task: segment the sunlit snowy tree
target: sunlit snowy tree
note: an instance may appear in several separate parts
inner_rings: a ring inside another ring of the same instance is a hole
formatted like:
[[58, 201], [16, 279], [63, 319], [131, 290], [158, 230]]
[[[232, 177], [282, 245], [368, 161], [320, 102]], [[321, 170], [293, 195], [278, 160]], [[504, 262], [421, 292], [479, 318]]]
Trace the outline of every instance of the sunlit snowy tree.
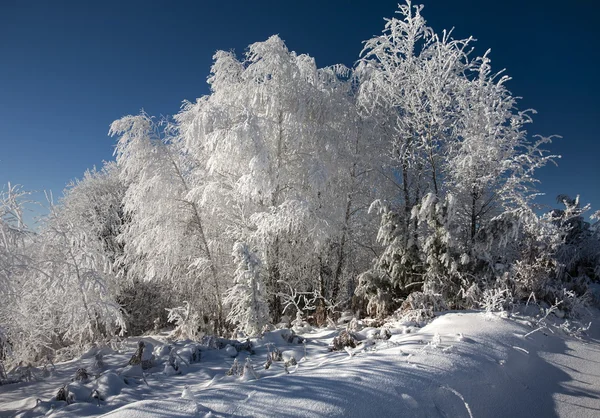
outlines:
[[110, 134], [119, 136], [116, 152], [116, 160], [120, 170], [120, 178], [128, 186], [124, 198], [124, 211], [127, 221], [119, 238], [124, 246], [123, 265], [127, 267], [127, 275], [131, 280], [152, 281], [166, 281], [181, 298], [189, 302], [200, 318], [206, 316], [213, 320], [215, 329], [221, 327], [223, 319], [221, 285], [219, 279], [218, 266], [215, 261], [206, 227], [205, 213], [200, 205], [188, 197], [191, 190], [190, 179], [196, 175], [174, 137], [170, 133], [168, 125], [155, 123], [148, 115], [143, 113], [137, 116], [127, 116], [111, 124]]
[[24, 203], [29, 193], [25, 191], [18, 186], [14, 186], [9, 183], [0, 193], [0, 359], [4, 358], [10, 354], [11, 339], [18, 338], [18, 325], [14, 322], [16, 305], [21, 294], [21, 281], [29, 263], [27, 249], [27, 244], [30, 240], [32, 233], [26, 225], [23, 219]]
[[[498, 227], [520, 221], [519, 214], [529, 213], [529, 206], [536, 193], [534, 171], [552, 159], [541, 148], [551, 139], [529, 140], [524, 126], [531, 121], [529, 112], [518, 111], [515, 99], [504, 86], [510, 78], [492, 73], [488, 53], [478, 58], [470, 58], [472, 39], [454, 40], [448, 31], [439, 35], [429, 28], [421, 14], [422, 6], [414, 6], [409, 2], [399, 6], [400, 19], [388, 19], [382, 35], [367, 41], [357, 70], [362, 80], [358, 95], [363, 111], [374, 118], [391, 123], [392, 129], [387, 128], [389, 178], [396, 181], [399, 193], [379, 205], [382, 216], [379, 239], [387, 247], [371, 271], [363, 277], [363, 287], [368, 287], [379, 274], [379, 280], [390, 281], [396, 296], [401, 297], [421, 288], [455, 305], [475, 281], [481, 287], [501, 276], [502, 271], [495, 271], [495, 267], [513, 263], [506, 246], [516, 247], [518, 242], [490, 241], [489, 236], [498, 233], [514, 238], [510, 228], [500, 233]], [[494, 221], [505, 214], [505, 222]]]
[[[278, 295], [280, 280], [292, 280], [296, 287], [320, 287], [324, 280], [331, 281], [326, 288], [337, 297], [350, 246], [350, 224], [359, 206], [365, 203], [355, 196], [359, 185], [368, 172], [359, 162], [357, 156], [362, 149], [356, 134], [357, 119], [351, 98], [351, 85], [348, 70], [341, 67], [318, 69], [311, 57], [288, 51], [280, 37], [274, 36], [265, 41], [251, 45], [243, 62], [229, 52], [217, 52], [209, 79], [211, 95], [185, 105], [183, 110], [176, 118], [187, 149], [198, 161], [204, 161], [208, 170], [207, 181], [199, 186], [197, 195], [219, 215], [225, 235], [234, 242], [239, 240], [251, 243], [258, 248], [265, 267], [265, 282], [270, 300], [271, 313], [276, 321], [282, 311]], [[326, 279], [321, 272], [331, 272]]]

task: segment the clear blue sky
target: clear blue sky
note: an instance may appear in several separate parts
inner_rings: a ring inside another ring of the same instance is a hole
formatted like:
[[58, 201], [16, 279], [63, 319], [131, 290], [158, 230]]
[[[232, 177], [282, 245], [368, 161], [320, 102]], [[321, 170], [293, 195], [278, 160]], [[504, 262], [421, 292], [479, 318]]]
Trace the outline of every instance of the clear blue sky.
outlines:
[[[144, 110], [153, 115], [176, 113], [183, 99], [194, 99], [208, 92], [206, 81], [214, 52], [219, 49], [235, 49], [240, 55], [248, 44], [278, 33], [292, 50], [314, 56], [319, 67], [341, 62], [352, 66], [362, 47], [361, 42], [382, 31], [385, 18], [394, 15], [398, 1], [380, 0], [350, 1], [345, 0], [261, 1], [62, 1], [0, 0], [0, 186], [10, 181], [31, 190], [50, 189], [57, 196], [69, 180], [81, 176], [86, 169], [112, 158], [113, 139], [107, 137], [108, 126], [116, 118]], [[478, 39], [476, 53], [492, 48], [492, 63], [496, 70], [504, 68], [514, 78], [508, 85], [513, 93], [523, 97], [520, 108], [534, 108], [539, 112], [529, 130], [533, 134], [558, 134], [564, 136], [551, 147], [552, 152], [562, 154], [559, 167], [544, 168], [539, 174], [541, 191], [548, 194], [541, 202], [552, 203], [558, 193], [581, 194], [583, 200], [600, 210], [600, 104], [600, 86], [598, 68], [600, 60], [600, 1], [506, 0], [499, 2], [472, 0], [423, 0], [425, 18], [436, 31], [453, 27], [458, 38], [472, 35]]]

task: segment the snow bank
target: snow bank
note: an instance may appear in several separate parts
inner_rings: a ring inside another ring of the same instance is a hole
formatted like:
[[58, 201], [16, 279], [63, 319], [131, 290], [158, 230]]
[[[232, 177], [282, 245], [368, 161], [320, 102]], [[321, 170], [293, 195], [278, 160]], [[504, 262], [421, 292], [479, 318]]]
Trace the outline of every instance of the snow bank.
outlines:
[[[128, 418], [166, 416], [345, 417], [386, 416], [405, 417], [587, 417], [597, 416], [600, 406], [600, 327], [593, 325], [587, 335], [578, 339], [565, 334], [558, 329], [537, 329], [536, 318], [491, 318], [479, 312], [457, 312], [443, 314], [421, 329], [399, 322], [386, 323], [385, 329], [365, 328], [358, 332], [362, 339], [349, 351], [328, 352], [328, 346], [340, 330], [321, 329], [301, 336], [307, 342], [300, 344], [286, 331], [278, 330], [253, 341], [255, 355], [241, 350], [236, 358], [240, 365], [250, 367], [245, 376], [235, 375], [225, 376], [234, 361], [225, 349], [203, 347], [201, 361], [187, 365], [182, 373], [163, 373], [163, 365], [155, 371], [145, 371], [143, 379], [126, 378], [127, 371], [141, 376], [141, 369], [123, 368], [132, 353], [108, 353], [105, 358], [108, 370], [98, 377], [82, 383], [68, 383], [77, 403], [69, 404], [49, 401], [79, 367], [93, 360], [88, 358], [58, 365], [56, 373], [44, 380], [0, 387], [0, 416], [35, 417], [39, 416], [122, 417]], [[187, 361], [200, 346], [189, 342], [171, 344]], [[283, 354], [282, 359], [274, 361], [265, 369], [267, 353], [275, 349]], [[157, 346], [155, 351], [167, 365], [166, 351]], [[293, 356], [300, 362], [292, 367], [286, 367], [284, 362]], [[89, 396], [97, 389], [99, 399]]]
[[198, 405], [193, 401], [183, 399], [179, 400], [168, 400], [164, 401], [156, 400], [147, 400], [135, 402], [117, 409], [102, 416], [102, 417], [119, 418], [166, 418], [164, 417], [178, 418], [199, 417], [210, 416], [210, 411]]

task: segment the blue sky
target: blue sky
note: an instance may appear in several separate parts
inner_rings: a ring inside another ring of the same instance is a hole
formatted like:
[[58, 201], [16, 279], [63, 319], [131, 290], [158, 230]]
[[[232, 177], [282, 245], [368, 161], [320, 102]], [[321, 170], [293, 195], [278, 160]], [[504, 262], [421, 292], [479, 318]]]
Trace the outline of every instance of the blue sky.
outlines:
[[[112, 158], [114, 139], [107, 137], [109, 123], [123, 115], [138, 113], [141, 108], [154, 115], [176, 113], [183, 99], [194, 99], [208, 92], [206, 81], [214, 52], [219, 49], [232, 49], [241, 54], [249, 44], [279, 33], [290, 49], [315, 56], [319, 67], [341, 62], [352, 66], [362, 47], [361, 42], [382, 31], [385, 18], [394, 15], [398, 1], [379, 0], [361, 1], [230, 1], [214, 2], [192, 1], [61, 1], [1, 0], [0, 8], [0, 186], [7, 182], [18, 183], [30, 190], [52, 190], [57, 197], [69, 180], [81, 176], [86, 169]], [[514, 94], [522, 97], [520, 108], [535, 108], [538, 112], [529, 130], [532, 134], [563, 135], [550, 147], [552, 152], [563, 155], [558, 167], [548, 167], [539, 172], [540, 190], [548, 195], [540, 201], [551, 205], [558, 193], [581, 194], [582, 199], [600, 210], [600, 142], [597, 138], [600, 126], [600, 84], [597, 64], [600, 60], [599, 2], [588, 0], [562, 2], [551, 0], [505, 0], [501, 2], [424, 0], [424, 17], [437, 32], [454, 26], [457, 38], [472, 35], [477, 39], [477, 54], [492, 48], [492, 64], [497, 71], [505, 67], [513, 80], [507, 84]]]

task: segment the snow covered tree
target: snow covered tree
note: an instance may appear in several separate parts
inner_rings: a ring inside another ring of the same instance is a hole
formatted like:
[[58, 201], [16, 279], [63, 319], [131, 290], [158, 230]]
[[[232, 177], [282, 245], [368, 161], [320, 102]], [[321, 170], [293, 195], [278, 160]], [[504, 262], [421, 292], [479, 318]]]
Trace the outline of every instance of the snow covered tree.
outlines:
[[13, 186], [9, 183], [6, 188], [0, 195], [0, 299], [3, 307], [8, 307], [8, 301], [14, 293], [11, 289], [11, 287], [15, 280], [15, 275], [19, 274], [23, 267], [25, 267], [25, 261], [23, 251], [26, 239], [31, 233], [23, 221], [23, 199], [29, 194], [17, 186]]
[[113, 268], [115, 256], [114, 240], [120, 220], [118, 213], [122, 189], [113, 170], [115, 165], [110, 164], [101, 171], [88, 171], [82, 180], [74, 181], [64, 192], [64, 196], [58, 205], [51, 203], [50, 210], [38, 232], [31, 237], [28, 247], [29, 254], [27, 268], [15, 283], [18, 296], [13, 305], [12, 323], [17, 331], [18, 338], [12, 338], [15, 359], [35, 361], [54, 355], [55, 351], [66, 346], [81, 348], [87, 343], [106, 340], [127, 329], [121, 309], [115, 299], [118, 292], [118, 285]]
[[148, 115], [143, 113], [137, 116], [127, 116], [111, 124], [110, 134], [120, 136], [116, 149], [116, 160], [120, 170], [121, 181], [128, 185], [124, 198], [124, 210], [127, 222], [119, 238], [124, 246], [123, 265], [127, 267], [127, 276], [132, 281], [166, 281], [174, 292], [183, 300], [188, 301], [193, 309], [198, 311], [198, 318], [206, 317], [213, 321], [214, 329], [219, 329], [223, 324], [222, 294], [218, 266], [214, 258], [212, 243], [207, 234], [205, 213], [197, 201], [190, 199], [190, 178], [197, 175], [179, 146], [177, 139], [170, 133], [168, 125], [155, 123]]
[[[123, 245], [117, 239], [125, 222], [123, 211], [123, 200], [127, 186], [120, 181], [119, 169], [115, 162], [106, 162], [99, 171], [95, 168], [86, 171], [81, 179], [76, 179], [67, 186], [64, 197], [61, 202], [61, 206], [74, 207], [79, 221], [84, 228], [88, 230], [90, 240], [96, 239], [101, 242], [107, 256], [111, 263], [116, 263], [123, 252]], [[118, 269], [117, 265], [112, 268]]]
[[421, 14], [423, 6], [400, 4], [397, 18], [387, 19], [382, 34], [366, 41], [357, 64], [352, 70], [341, 65], [319, 68], [312, 57], [290, 51], [278, 35], [250, 45], [243, 57], [218, 50], [208, 78], [210, 93], [192, 102], [186, 100], [177, 116], [159, 121], [144, 113], [113, 121], [109, 134], [118, 137], [114, 161], [70, 184], [36, 233], [27, 229], [22, 220], [24, 192], [10, 185], [0, 196], [0, 350], [13, 349], [15, 357], [37, 360], [62, 348], [107, 339], [118, 332], [141, 333], [169, 322], [177, 326], [174, 336], [196, 338], [202, 331], [222, 332], [234, 325], [251, 336], [258, 334], [269, 321], [278, 322], [286, 307], [294, 307], [298, 325], [312, 319], [320, 325], [350, 303], [367, 314], [383, 317], [396, 307], [427, 309], [460, 308], [496, 304], [499, 295], [523, 299], [532, 295], [552, 303], [584, 292], [590, 282], [600, 278], [600, 223], [588, 224], [578, 200], [560, 196], [564, 208], [539, 217], [534, 210], [536, 170], [554, 159], [543, 148], [553, 138], [529, 137], [526, 128], [535, 112], [518, 110], [518, 99], [506, 87], [510, 77], [492, 71], [489, 51], [478, 57], [472, 56], [473, 38], [453, 39], [452, 31], [434, 32]]
[[460, 109], [458, 101], [465, 71], [471, 66], [466, 50], [472, 39], [454, 40], [446, 31], [440, 37], [429, 28], [421, 14], [422, 6], [412, 6], [411, 2], [399, 5], [400, 19], [387, 19], [383, 34], [366, 41], [362, 54], [356, 70], [359, 75], [358, 101], [363, 111], [378, 121], [388, 142], [387, 157], [387, 178], [396, 184], [400, 194], [396, 200], [401, 208], [405, 231], [409, 229], [411, 208], [426, 194], [431, 191], [438, 195], [443, 192], [442, 182], [444, 177], [442, 162], [458, 134], [456, 127]]
[[401, 288], [415, 281], [422, 273], [425, 263], [419, 250], [420, 230], [411, 210], [428, 194], [442, 199], [446, 191], [445, 183], [447, 175], [444, 164], [459, 138], [460, 103], [459, 98], [465, 83], [464, 74], [471, 66], [467, 49], [472, 39], [454, 40], [449, 32], [438, 35], [429, 27], [421, 14], [422, 6], [414, 6], [409, 2], [399, 5], [400, 18], [387, 19], [383, 34], [366, 41], [357, 69], [359, 77], [358, 102], [365, 114], [377, 121], [382, 135], [388, 140], [386, 154], [382, 156], [382, 168], [386, 179], [396, 187], [395, 195], [383, 195], [385, 209], [379, 212], [383, 215], [378, 240], [387, 247], [379, 261], [381, 274], [386, 275], [393, 271], [394, 281]]
[[36, 240], [40, 250], [35, 260], [35, 269], [39, 275], [37, 280], [53, 289], [54, 303], [59, 299], [62, 313], [57, 328], [65, 332], [62, 338], [81, 343], [95, 340], [102, 336], [111, 336], [117, 331], [125, 331], [125, 326], [120, 307], [114, 300], [118, 287], [113, 269], [114, 260], [118, 251], [115, 247], [114, 239], [120, 223], [119, 207], [123, 189], [114, 173], [109, 172], [115, 167], [109, 164], [102, 172], [88, 171], [82, 180], [72, 183], [65, 191], [59, 205], [51, 205], [49, 214]]
[[[551, 138], [529, 141], [524, 126], [531, 122], [530, 113], [517, 110], [516, 99], [505, 87], [508, 77], [492, 73], [488, 54], [474, 59], [470, 57], [472, 39], [454, 40], [446, 30], [439, 35], [429, 28], [421, 14], [422, 6], [414, 6], [409, 2], [399, 6], [400, 19], [388, 19], [383, 35], [368, 40], [356, 71], [360, 74], [359, 103], [368, 115], [381, 121], [382, 133], [388, 137], [388, 178], [397, 183], [398, 197], [387, 197], [378, 239], [387, 247], [366, 278], [378, 277], [401, 289], [410, 284], [417, 291], [421, 286], [446, 300], [460, 303], [459, 293], [464, 293], [475, 281], [481, 287], [501, 276], [502, 271], [495, 271], [495, 266], [509, 264], [517, 260], [503, 255], [507, 243], [488, 239], [502, 225], [510, 226], [516, 215], [529, 213], [529, 206], [536, 193], [534, 171], [552, 159], [541, 149]], [[494, 221], [504, 215], [507, 222]], [[506, 236], [512, 236], [510, 230], [505, 230]]]
[[265, 41], [252, 44], [248, 49], [245, 62], [239, 61], [233, 53], [220, 51], [216, 55], [209, 79], [212, 94], [187, 104], [176, 119], [188, 153], [207, 167], [206, 181], [198, 185], [193, 194], [210, 205], [222, 225], [223, 235], [233, 242], [244, 241], [257, 248], [264, 263], [266, 288], [274, 321], [281, 315], [281, 303], [278, 296], [280, 280], [292, 281], [296, 287], [311, 288], [323, 286], [337, 296], [348, 257], [351, 240], [351, 224], [359, 212], [366, 213], [365, 203], [355, 196], [361, 183], [369, 171], [360, 165], [357, 157], [364, 148], [360, 143], [361, 138], [351, 134], [358, 122], [351, 98], [351, 86], [348, 70], [340, 66], [318, 69], [311, 57], [288, 51], [280, 37], [274, 36]]
[[229, 312], [227, 319], [233, 323], [237, 328], [250, 336], [257, 336], [269, 322], [269, 314], [268, 307], [264, 285], [262, 281], [261, 263], [256, 254], [252, 253], [246, 244], [237, 242], [234, 246], [232, 255], [237, 266], [234, 285], [228, 291], [224, 301], [229, 307]]
[[548, 215], [549, 219], [559, 228], [563, 244], [557, 250], [556, 256], [561, 266], [558, 276], [563, 280], [572, 279], [584, 275], [594, 279], [596, 275], [595, 269], [600, 261], [600, 240], [589, 222], [585, 221], [584, 215], [590, 210], [590, 205], [580, 206], [579, 195], [573, 199], [566, 195], [558, 195], [557, 201], [564, 204], [564, 209], [554, 209]]
[[23, 208], [26, 197], [29, 193], [23, 190], [18, 186], [14, 186], [9, 183], [0, 194], [0, 361], [10, 354], [12, 341], [18, 338], [18, 327], [14, 320], [15, 314], [15, 306], [19, 298], [21, 281], [29, 263], [26, 248], [32, 234], [23, 221]]
[[[422, 252], [424, 247], [433, 251], [432, 244], [442, 240], [440, 227], [432, 218], [425, 222], [434, 227], [428, 229], [419, 225], [419, 217], [413, 215], [413, 208], [429, 202], [435, 207], [445, 199], [447, 174], [444, 164], [459, 138], [460, 103], [459, 99], [465, 84], [464, 74], [471, 66], [467, 49], [472, 39], [454, 40], [446, 31], [440, 36], [427, 26], [421, 12], [423, 6], [414, 6], [409, 2], [399, 5], [400, 19], [387, 19], [383, 34], [366, 41], [357, 69], [359, 77], [358, 102], [365, 115], [379, 122], [381, 135], [387, 139], [387, 149], [381, 160], [385, 178], [396, 187], [396, 193], [384, 195], [377, 206], [382, 219], [377, 240], [386, 247], [370, 272], [363, 276], [362, 288], [373, 282], [385, 283], [394, 290], [391, 294], [397, 298], [405, 297], [412, 291], [420, 289], [424, 282], [423, 274], [429, 270], [428, 261], [435, 259]], [[371, 294], [376, 295], [373, 288]]]

